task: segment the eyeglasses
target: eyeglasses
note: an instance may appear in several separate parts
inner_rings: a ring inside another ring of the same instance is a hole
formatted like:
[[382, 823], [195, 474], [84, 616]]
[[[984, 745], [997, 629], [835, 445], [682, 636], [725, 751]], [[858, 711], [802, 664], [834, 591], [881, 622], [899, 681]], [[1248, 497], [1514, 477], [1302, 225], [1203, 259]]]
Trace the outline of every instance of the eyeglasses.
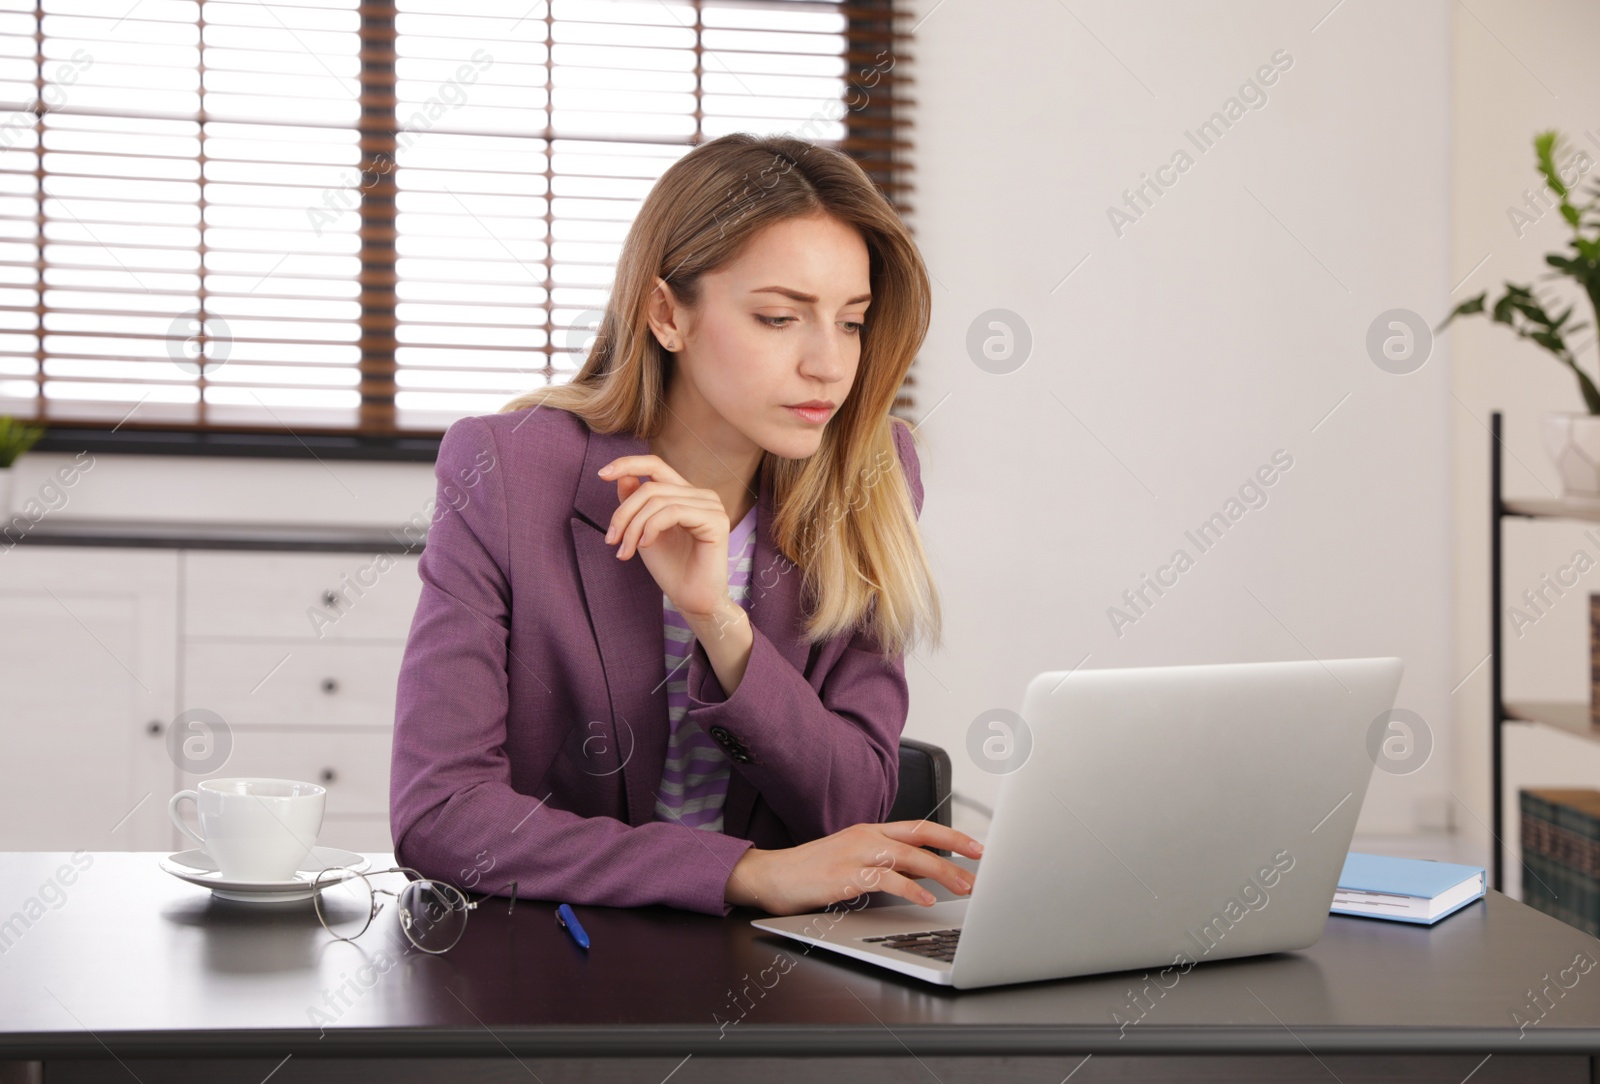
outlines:
[[[377, 897], [386, 895], [396, 899], [401, 928], [408, 940], [422, 952], [441, 954], [453, 947], [464, 933], [469, 911], [479, 908], [480, 901], [470, 901], [460, 889], [447, 882], [425, 878], [416, 870], [403, 866], [364, 874], [341, 866], [321, 870], [313, 882], [313, 899], [319, 921], [336, 940], [352, 941], [365, 932], [384, 905]], [[374, 887], [369, 878], [397, 873], [405, 875], [408, 882], [397, 892]], [[508, 915], [515, 908], [517, 884], [512, 881]]]

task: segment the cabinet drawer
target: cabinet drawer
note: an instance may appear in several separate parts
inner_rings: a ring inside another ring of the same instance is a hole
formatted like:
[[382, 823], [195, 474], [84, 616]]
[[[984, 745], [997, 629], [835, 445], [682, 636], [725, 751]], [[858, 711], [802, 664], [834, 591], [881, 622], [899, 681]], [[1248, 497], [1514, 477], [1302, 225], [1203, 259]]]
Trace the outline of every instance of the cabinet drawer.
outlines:
[[389, 726], [393, 724], [398, 677], [404, 651], [404, 642], [379, 643], [301, 642], [286, 640], [259, 642], [186, 642], [183, 647], [183, 701], [188, 708], [205, 708], [217, 713], [231, 726]]
[[[232, 746], [227, 760], [207, 777], [253, 776], [291, 779], [318, 783], [327, 788], [325, 816], [348, 815], [387, 816], [388, 809], [391, 733], [382, 731], [334, 732], [311, 729], [230, 727]], [[180, 775], [183, 787], [193, 787], [200, 777]]]
[[189, 637], [273, 637], [313, 640], [362, 638], [405, 639], [422, 589], [415, 555], [395, 555], [186, 551], [183, 569], [185, 635]]

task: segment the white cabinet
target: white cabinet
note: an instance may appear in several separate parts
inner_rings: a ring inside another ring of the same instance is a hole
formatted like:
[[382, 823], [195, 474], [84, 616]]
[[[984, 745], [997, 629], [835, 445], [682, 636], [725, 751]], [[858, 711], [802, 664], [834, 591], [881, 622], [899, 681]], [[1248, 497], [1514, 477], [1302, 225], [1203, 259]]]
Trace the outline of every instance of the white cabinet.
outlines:
[[405, 640], [421, 589], [414, 555], [392, 555], [195, 550], [182, 553], [183, 615], [179, 654], [179, 696], [186, 708], [212, 711], [225, 725], [231, 746], [226, 763], [197, 776], [179, 771], [179, 786], [190, 786], [206, 776], [256, 775], [300, 779], [323, 784], [329, 790], [321, 843], [353, 850], [392, 851], [388, 820], [388, 783], [395, 696]]
[[235, 641], [189, 636], [184, 641], [183, 670], [185, 703], [210, 708], [234, 726], [291, 726], [318, 729], [337, 726], [391, 727], [393, 719], [403, 640], [311, 643], [270, 639]]
[[420, 593], [415, 556], [350, 553], [295, 553], [236, 551], [186, 551], [184, 555], [185, 636], [204, 638], [268, 637], [277, 640], [404, 640]]
[[0, 552], [0, 829], [0, 850], [118, 850], [163, 848], [171, 836], [165, 810], [175, 774], [165, 746], [166, 724], [174, 717], [178, 557], [175, 551], [18, 545]]
[[169, 796], [206, 778], [247, 774], [319, 781], [329, 789], [322, 843], [354, 850], [392, 850], [388, 821], [389, 758], [399, 667], [420, 590], [415, 555], [72, 546], [29, 543], [0, 552], [0, 849], [177, 849], [188, 845], [166, 818]]

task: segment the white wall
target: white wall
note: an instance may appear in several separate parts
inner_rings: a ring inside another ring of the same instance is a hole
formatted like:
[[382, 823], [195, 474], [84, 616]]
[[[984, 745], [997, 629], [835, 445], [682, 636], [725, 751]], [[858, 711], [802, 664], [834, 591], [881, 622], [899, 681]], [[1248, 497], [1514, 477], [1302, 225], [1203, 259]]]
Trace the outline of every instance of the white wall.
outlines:
[[[918, 367], [927, 496], [922, 520], [942, 578], [946, 646], [913, 664], [913, 733], [943, 743], [956, 761], [956, 789], [987, 803], [998, 784], [964, 754], [969, 722], [990, 707], [1020, 708], [1025, 682], [1040, 669], [1136, 665], [1394, 655], [1407, 661], [1397, 704], [1423, 715], [1437, 744], [1429, 763], [1411, 776], [1376, 776], [1360, 821], [1366, 833], [1443, 823], [1454, 757], [1451, 690], [1462, 674], [1452, 648], [1448, 356], [1442, 347], [1412, 375], [1381, 372], [1365, 350], [1369, 324], [1391, 307], [1440, 314], [1450, 286], [1450, 10], [1443, 0], [1401, 5], [1349, 0], [1318, 26], [1333, 2], [1275, 3], [945, 2], [926, 1], [914, 48], [919, 115], [915, 229], [937, 283], [933, 329]], [[1185, 542], [1184, 533], [1216, 509], [1279, 448], [1294, 465], [1135, 625], [1115, 633], [1106, 610]], [[1033, 335], [1030, 360], [1010, 376], [986, 373], [967, 354], [968, 324], [995, 307], [1018, 313]], [[1293, 58], [1260, 110], [1250, 111], [1202, 156], [1184, 139], [1280, 49]], [[1119, 238], [1106, 209], [1182, 146], [1195, 163]]]
[[[1533, 166], [1532, 136], [1539, 130], [1557, 128], [1600, 163], [1600, 76], [1588, 47], [1600, 36], [1600, 9], [1581, 0], [1549, 0], [1536, 4], [1474, 0], [1470, 13], [1456, 11], [1452, 172], [1454, 183], [1452, 285], [1465, 279], [1451, 303], [1490, 289], [1491, 300], [1500, 296], [1505, 282], [1536, 284], [1545, 272], [1544, 253], [1564, 250], [1570, 232], [1554, 210], [1520, 231], [1507, 211], [1523, 204], [1525, 190], [1544, 188]], [[1450, 410], [1454, 458], [1456, 599], [1454, 670], [1464, 676], [1489, 652], [1488, 475], [1490, 410], [1504, 411], [1504, 486], [1510, 497], [1550, 497], [1561, 485], [1540, 441], [1539, 425], [1543, 413], [1585, 409], [1572, 374], [1540, 349], [1516, 339], [1507, 329], [1479, 318], [1449, 332], [1454, 369]], [[1505, 622], [1506, 697], [1510, 699], [1589, 700], [1588, 592], [1600, 590], [1600, 573], [1592, 571], [1520, 636]], [[1517, 852], [1516, 789], [1541, 785], [1600, 786], [1600, 745], [1519, 725], [1507, 732], [1506, 841]], [[1505, 588], [1512, 600], [1570, 559], [1577, 547], [1598, 553], [1579, 525], [1510, 520], [1505, 535]], [[1489, 821], [1489, 666], [1483, 666], [1456, 694], [1460, 758], [1459, 795]], [[1592, 332], [1579, 336], [1581, 361], [1595, 374], [1596, 354]], [[1520, 892], [1520, 872], [1508, 861], [1506, 888], [1514, 895]], [[1550, 296], [1581, 303], [1579, 292], [1561, 285]], [[1463, 828], [1487, 842], [1488, 828], [1467, 818]], [[1583, 302], [1573, 319], [1593, 324], [1593, 314]], [[1600, 173], [1596, 169], [1582, 182], [1586, 188]]]

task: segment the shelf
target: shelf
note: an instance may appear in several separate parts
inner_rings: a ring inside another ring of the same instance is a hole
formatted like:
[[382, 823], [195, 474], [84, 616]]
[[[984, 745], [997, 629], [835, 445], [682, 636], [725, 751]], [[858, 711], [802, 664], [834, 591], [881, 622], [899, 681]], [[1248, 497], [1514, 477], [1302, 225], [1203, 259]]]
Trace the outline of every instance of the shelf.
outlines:
[[1506, 719], [1511, 720], [1537, 723], [1600, 743], [1600, 728], [1592, 724], [1590, 704], [1585, 702], [1553, 701], [1509, 701], [1505, 703]]
[[[1600, 496], [1559, 496], [1508, 498], [1504, 491], [1502, 411], [1490, 411], [1489, 470], [1490, 505], [1489, 542], [1489, 656], [1492, 661], [1489, 680], [1491, 833], [1493, 841], [1491, 887], [1504, 892], [1507, 854], [1505, 794], [1506, 722], [1526, 722], [1600, 744], [1600, 727], [1594, 725], [1589, 701], [1531, 700], [1508, 701], [1505, 696], [1505, 598], [1504, 557], [1508, 537], [1505, 522], [1508, 517], [1600, 524]], [[1600, 543], [1593, 527], [1584, 531], [1585, 537]], [[1592, 651], [1585, 651], [1584, 667], [1590, 670]], [[1595, 635], [1585, 630], [1585, 640]]]
[[1535, 518], [1549, 518], [1600, 522], [1600, 498], [1584, 498], [1564, 497], [1551, 499], [1543, 498], [1526, 498], [1504, 499], [1502, 504], [1505, 514]]

